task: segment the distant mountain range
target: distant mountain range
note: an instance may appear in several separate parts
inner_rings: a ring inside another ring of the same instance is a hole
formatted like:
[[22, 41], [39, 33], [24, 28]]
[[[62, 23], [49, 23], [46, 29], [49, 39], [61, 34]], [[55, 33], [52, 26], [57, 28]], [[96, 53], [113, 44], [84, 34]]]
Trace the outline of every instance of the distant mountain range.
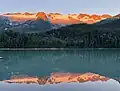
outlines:
[[[81, 21], [78, 23], [73, 23], [71, 24], [66, 22], [66, 24], [61, 22], [53, 23], [45, 14], [41, 13], [37, 13], [36, 16], [38, 18], [32, 19], [34, 18], [30, 19], [29, 17], [25, 17], [28, 15], [29, 16], [30, 15], [31, 17], [31, 14], [27, 13], [26, 14], [24, 19], [21, 17], [22, 18], [18, 20], [15, 18], [17, 20], [10, 19], [10, 16], [14, 16], [14, 14], [1, 15], [0, 20], [0, 31], [4, 31], [5, 32], [0, 32], [0, 48], [120, 48], [120, 15], [118, 15], [106, 18], [93, 23], [89, 23]], [[15, 14], [17, 15], [15, 16], [19, 16], [20, 14]], [[20, 16], [24, 16], [24, 14], [21, 14], [22, 15]], [[62, 20], [65, 21], [65, 20], [66, 19]], [[72, 19], [74, 18], [69, 18]]]
[[52, 24], [51, 22], [43, 20], [43, 19], [30, 20], [22, 21], [14, 21], [10, 19], [9, 18], [9, 17], [4, 16], [0, 16], [0, 31], [9, 30], [14, 30], [18, 32], [39, 32], [43, 31], [41, 32], [46, 31], [53, 29], [56, 29], [61, 27], [65, 25], [59, 24]]
[[24, 13], [8, 13], [1, 15], [4, 16], [5, 16], [9, 18], [10, 20], [15, 21], [24, 22], [22, 21], [31, 20], [42, 19], [46, 21], [49, 21], [53, 24], [74, 24], [82, 22], [85, 23], [90, 24], [98, 22], [107, 18], [111, 18], [114, 17], [108, 14], [99, 15], [93, 14], [92, 15], [86, 14], [81, 14], [83, 13], [77, 14], [68, 14], [66, 15], [58, 13], [49, 13], [49, 14], [42, 12], [34, 13], [30, 13], [26, 12]]
[[15, 30], [19, 32], [34, 32], [47, 31], [53, 29], [57, 29], [67, 25], [76, 24], [84, 23], [89, 24], [95, 24], [99, 25], [112, 22], [120, 18], [120, 14], [113, 16], [106, 14], [100, 15], [92, 14], [94, 15], [85, 14], [79, 13], [81, 14], [71, 14], [65, 15], [58, 13], [51, 13], [47, 14], [43, 12], [34, 13], [30, 13], [26, 12], [24, 13], [11, 13], [1, 14], [0, 17], [0, 31], [7, 30]]

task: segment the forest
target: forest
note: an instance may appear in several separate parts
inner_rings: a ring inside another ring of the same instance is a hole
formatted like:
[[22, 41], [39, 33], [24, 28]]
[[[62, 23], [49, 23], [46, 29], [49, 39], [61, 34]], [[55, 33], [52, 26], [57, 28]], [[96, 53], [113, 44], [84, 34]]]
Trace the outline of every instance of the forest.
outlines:
[[101, 25], [97, 25], [81, 24], [76, 24], [72, 25], [68, 25], [68, 26], [57, 29], [53, 29], [45, 32], [31, 32], [33, 33], [26, 32], [28, 33], [22, 32], [17, 32], [14, 30], [10, 30], [2, 31], [0, 34], [0, 48], [120, 48], [120, 27], [116, 28], [116, 24], [114, 29], [114, 25], [113, 28], [109, 27], [108, 26], [107, 28], [105, 24], [104, 27], [101, 27]]

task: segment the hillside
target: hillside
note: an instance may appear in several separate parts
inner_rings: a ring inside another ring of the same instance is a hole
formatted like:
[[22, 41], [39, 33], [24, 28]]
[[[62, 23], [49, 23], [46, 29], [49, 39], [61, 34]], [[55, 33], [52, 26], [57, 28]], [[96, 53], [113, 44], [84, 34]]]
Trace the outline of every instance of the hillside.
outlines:
[[3, 47], [15, 48], [120, 48], [120, 19], [118, 19], [111, 22], [109, 22], [101, 24], [80, 24], [68, 25], [58, 29], [53, 29], [45, 32], [29, 33], [22, 33], [11, 30], [9, 32], [9, 30], [2, 33], [1, 32], [0, 41], [0, 47], [5, 48]]
[[41, 20], [29, 20], [22, 23], [20, 23], [17, 25], [12, 26], [10, 29], [15, 30], [21, 32], [37, 32], [46, 31], [50, 29], [52, 29], [52, 25], [49, 21], [45, 21], [40, 19]]
[[37, 32], [46, 31], [54, 28], [58, 28], [61, 26], [59, 25], [54, 25], [49, 22], [50, 21], [45, 21], [41, 19], [33, 20], [29, 20], [22, 22], [17, 22], [9, 20], [9, 18], [4, 16], [0, 16], [0, 33], [2, 31], [11, 30], [15, 30], [17, 32]]

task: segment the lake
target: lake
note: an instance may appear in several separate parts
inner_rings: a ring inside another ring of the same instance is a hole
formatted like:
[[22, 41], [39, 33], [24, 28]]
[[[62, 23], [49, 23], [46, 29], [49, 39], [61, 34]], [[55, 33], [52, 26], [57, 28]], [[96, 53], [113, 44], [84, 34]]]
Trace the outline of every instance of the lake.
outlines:
[[120, 91], [120, 84], [118, 82], [111, 79], [112, 80], [110, 80], [106, 82], [102, 82], [98, 81], [99, 82], [93, 82], [79, 83], [80, 84], [76, 83], [68, 83], [70, 84], [66, 83], [59, 84], [49, 85], [45, 85], [29, 84], [30, 85], [26, 84], [12, 84], [4, 83], [0, 83], [0, 91]]
[[[31, 51], [0, 51], [0, 56], [4, 58], [2, 59], [0, 59], [0, 80], [3, 80], [8, 79], [12, 76], [15, 75], [19, 75], [38, 76], [47, 76], [51, 74], [49, 73], [56, 72], [64, 72], [79, 73], [83, 73], [90, 72], [113, 78], [119, 78], [120, 76], [120, 49], [73, 49], [75, 50], [72, 49], [68, 50], [53, 50]], [[117, 86], [117, 90], [113, 90], [115, 91], [119, 91], [120, 90], [120, 86], [118, 82], [116, 81], [112, 81], [114, 82], [99, 83], [99, 81], [96, 85], [97, 88], [101, 87], [102, 85], [106, 86], [106, 89], [104, 90], [97, 90], [98, 91], [114, 91], [108, 89], [116, 89], [113, 87]], [[84, 84], [78, 84], [81, 86], [76, 85], [74, 86], [82, 87], [81, 89], [86, 89], [84, 90], [81, 91], [88, 91], [87, 89], [91, 89], [92, 91], [96, 91], [96, 87], [95, 89], [94, 87], [95, 83], [90, 84], [86, 83]], [[24, 85], [9, 85], [7, 84], [7, 87], [10, 88], [16, 87], [20, 88]], [[36, 88], [37, 88], [35, 91], [39, 91], [40, 88], [43, 89], [44, 89], [46, 88], [47, 89], [42, 91], [48, 91], [49, 85], [47, 88], [41, 87], [37, 87], [33, 85], [35, 89]], [[4, 86], [6, 86], [6, 84], [0, 83], [0, 89], [5, 89]], [[52, 88], [50, 85], [50, 88], [54, 89], [54, 85]], [[80, 89], [79, 89], [75, 90], [76, 91], [80, 91]], [[20, 91], [18, 90], [10, 90], [13, 91]], [[93, 85], [93, 89], [88, 87], [92, 87]], [[3, 91], [9, 91], [7, 89]], [[35, 90], [28, 90], [30, 91], [34, 91]], [[56, 87], [61, 87], [61, 85]], [[86, 86], [89, 88], [84, 88]], [[65, 91], [63, 90], [58, 90], [61, 91]], [[25, 91], [27, 90], [23, 90], [21, 91]], [[109, 84], [107, 85], [104, 84]]]
[[63, 51], [65, 50], [58, 51], [60, 50], [48, 51], [0, 51], [0, 56], [3, 57], [4, 57], [4, 59], [0, 59], [0, 80], [7, 79], [13, 75], [20, 75], [39, 76], [46, 76], [53, 72], [64, 72], [81, 73], [90, 72], [95, 73], [109, 77], [113, 77], [112, 78], [116, 77], [120, 77], [120, 49], [81, 49], [77, 49], [75, 50], [69, 50]]

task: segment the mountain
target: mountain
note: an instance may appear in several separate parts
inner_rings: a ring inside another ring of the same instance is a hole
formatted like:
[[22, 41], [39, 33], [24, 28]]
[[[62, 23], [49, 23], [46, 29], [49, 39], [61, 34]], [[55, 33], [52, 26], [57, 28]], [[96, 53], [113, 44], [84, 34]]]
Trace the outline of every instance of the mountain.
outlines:
[[120, 18], [120, 14], [116, 15], [113, 17], [117, 18]]
[[[98, 24], [94, 23], [95, 24], [89, 24], [83, 23], [77, 24], [67, 25], [63, 27], [60, 27], [56, 24], [52, 24], [48, 21], [45, 21], [41, 19], [39, 20], [30, 20], [20, 24], [16, 25], [11, 24], [10, 27], [14, 29], [11, 30], [26, 32], [28, 33], [21, 33], [13, 31], [7, 31], [0, 33], [1, 34], [0, 39], [0, 47], [5, 48], [3, 47], [10, 48], [120, 48], [120, 19], [118, 19], [105, 23]], [[5, 19], [5, 25], [6, 23], [7, 25], [6, 21]], [[60, 28], [55, 28], [55, 27], [59, 27]], [[2, 23], [3, 24], [4, 26], [4, 23]], [[53, 28], [54, 25], [54, 30]], [[31, 32], [33, 33], [30, 33]]]
[[63, 46], [69, 48], [120, 48], [120, 19], [117, 19], [112, 22], [105, 23], [101, 24], [75, 24], [66, 26], [56, 30], [47, 31], [46, 34], [48, 34], [48, 36], [52, 37], [57, 38], [63, 42], [61, 42], [62, 46], [63, 48]]
[[[100, 22], [95, 23], [96, 26], [98, 27], [99, 26], [99, 28], [100, 28], [104, 30], [104, 29], [111, 30], [112, 27], [113, 30], [117, 29], [116, 30], [119, 30], [120, 29], [120, 26], [119, 25], [120, 25], [120, 14], [116, 15], [111, 18], [108, 18], [100, 21]], [[103, 29], [103, 28], [105, 28]]]
[[38, 12], [36, 15], [37, 19], [41, 19], [45, 21], [48, 21], [48, 19], [47, 15], [43, 12]]
[[6, 30], [11, 27], [11, 23], [9, 19], [7, 18], [9, 17], [0, 16], [0, 30]]
[[53, 24], [77, 24], [82, 22], [85, 23], [90, 24], [98, 22], [107, 18], [112, 18], [112, 16], [107, 14], [100, 15], [92, 14], [94, 15], [85, 14], [79, 13], [81, 14], [68, 14], [66, 15], [58, 13], [47, 13], [49, 14], [42, 12], [34, 13], [30, 13], [27, 12], [23, 13], [7, 13], [2, 15], [7, 17], [12, 21], [25, 22], [23, 21], [31, 20], [42, 19], [46, 21], [49, 21]]
[[[110, 28], [111, 27], [115, 27], [113, 26], [117, 27], [115, 26], [120, 27], [118, 26], [119, 24], [118, 20], [119, 22], [120, 20], [120, 14], [116, 15], [112, 17], [111, 18], [108, 14], [107, 17], [109, 17], [105, 19], [95, 23], [97, 25], [101, 25], [102, 28], [104, 24], [104, 28], [106, 26]], [[112, 24], [112, 26], [109, 25]], [[106, 18], [106, 15], [105, 16]], [[104, 17], [104, 16], [103, 15], [103, 17]]]
[[119, 19], [114, 17], [112, 18], [110, 18], [99, 21], [101, 22], [94, 23], [97, 25], [99, 25], [109, 23], [113, 23], [111, 22], [115, 21]]
[[24, 13], [8, 13], [1, 15], [7, 17], [12, 21], [21, 22], [23, 22], [29, 20], [36, 20], [35, 16], [36, 17], [35, 15], [31, 13], [26, 12]]
[[[9, 30], [14, 30], [18, 32], [36, 32], [45, 31], [59, 27], [61, 26], [51, 24], [49, 21], [46, 21], [42, 19], [30, 20], [23, 21], [21, 22], [17, 21], [13, 21], [8, 18], [9, 17], [4, 16], [0, 16], [0, 31]], [[28, 13], [24, 13], [27, 14], [28, 16]]]
[[[96, 26], [99, 26], [99, 28], [103, 29], [104, 30], [104, 29], [111, 30], [111, 31], [118, 30], [120, 31], [120, 19], [116, 19], [116, 18], [107, 21], [106, 23], [103, 23]], [[103, 29], [103, 28], [105, 28]]]
[[17, 24], [19, 25], [14, 25], [14, 26], [10, 28], [13, 30], [15, 30], [21, 32], [35, 32], [46, 31], [52, 29], [52, 25], [49, 21], [45, 21], [41, 19], [37, 20], [29, 20], [22, 23]]
[[[1, 30], [5, 30], [10, 29], [23, 32], [31, 32], [29, 31], [33, 32], [46, 31], [53, 29], [57, 29], [60, 28], [64, 26], [75, 24], [82, 24], [80, 23], [92, 24], [97, 25], [97, 28], [99, 25], [99, 28], [103, 28], [103, 27], [108, 29], [110, 27], [118, 26], [117, 24], [115, 25], [112, 24], [113, 26], [108, 26], [111, 25], [110, 23], [112, 23], [120, 18], [117, 18], [120, 16], [119, 14], [115, 16], [113, 16], [106, 14], [100, 15], [92, 14], [92, 15], [80, 13], [81, 14], [68, 14], [66, 15], [58, 13], [47, 13], [49, 14], [42, 12], [32, 13], [26, 12], [24, 13], [8, 13], [0, 15], [0, 21], [2, 25], [0, 27]], [[109, 25], [108, 24], [109, 22]]]

